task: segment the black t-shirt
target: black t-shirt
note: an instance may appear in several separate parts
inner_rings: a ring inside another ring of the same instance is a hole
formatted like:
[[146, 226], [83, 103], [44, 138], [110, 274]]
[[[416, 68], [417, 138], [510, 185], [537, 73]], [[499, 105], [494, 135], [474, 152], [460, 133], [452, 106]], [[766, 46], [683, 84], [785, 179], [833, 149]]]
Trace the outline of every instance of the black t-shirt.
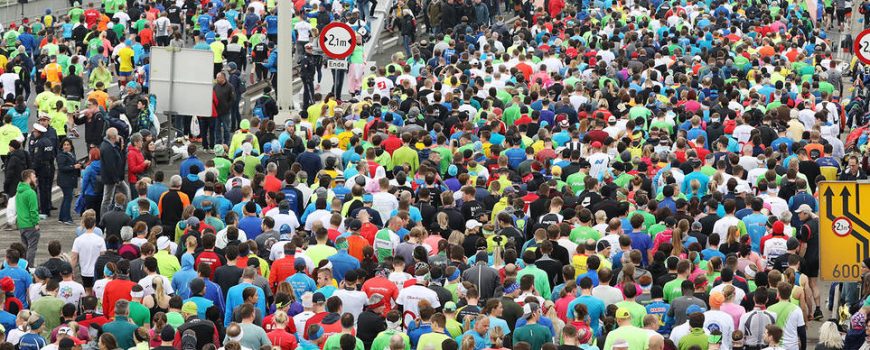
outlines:
[[256, 63], [260, 63], [265, 62], [269, 54], [267, 45], [261, 42], [256, 45], [252, 48], [252, 61]]
[[180, 24], [181, 22], [181, 11], [177, 6], [173, 5], [169, 6], [171, 7], [166, 8], [167, 17], [170, 21], [171, 23], [176, 24]]
[[484, 214], [484, 207], [476, 200], [470, 200], [472, 201], [465, 202], [462, 207], [462, 214], [466, 221], [474, 219], [475, 220], [479, 220], [479, 217]]

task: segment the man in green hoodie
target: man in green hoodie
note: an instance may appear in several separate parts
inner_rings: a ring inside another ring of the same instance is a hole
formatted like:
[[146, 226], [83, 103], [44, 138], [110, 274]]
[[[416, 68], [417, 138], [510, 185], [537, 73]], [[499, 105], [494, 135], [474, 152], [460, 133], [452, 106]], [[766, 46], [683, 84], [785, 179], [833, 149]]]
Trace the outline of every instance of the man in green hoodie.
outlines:
[[17, 214], [16, 223], [21, 235], [22, 242], [26, 248], [26, 258], [29, 266], [33, 266], [40, 237], [39, 216], [39, 206], [36, 194], [34, 188], [36, 184], [37, 177], [35, 171], [31, 169], [27, 169], [22, 172], [22, 180], [18, 185], [16, 193], [15, 200]]
[[696, 306], [694, 311], [688, 315], [688, 321], [690, 328], [690, 333], [679, 339], [677, 348], [680, 350], [685, 350], [695, 345], [699, 346], [702, 349], [708, 349], [708, 337], [703, 327], [704, 325], [704, 315], [702, 312], [698, 312], [699, 308]]

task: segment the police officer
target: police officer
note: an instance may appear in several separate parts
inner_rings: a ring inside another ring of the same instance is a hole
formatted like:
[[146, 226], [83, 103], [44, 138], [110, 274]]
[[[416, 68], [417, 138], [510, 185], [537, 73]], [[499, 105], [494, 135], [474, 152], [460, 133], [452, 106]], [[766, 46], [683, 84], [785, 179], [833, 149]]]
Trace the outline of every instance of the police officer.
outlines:
[[300, 63], [300, 72], [304, 90], [303, 99], [303, 109], [307, 109], [307, 107], [314, 103], [313, 99], [314, 93], [314, 79], [315, 73], [319, 66], [320, 62], [319, 56], [315, 55], [313, 51], [313, 46], [310, 44], [305, 44], [305, 54]]
[[52, 127], [48, 125], [48, 118], [41, 116], [36, 124], [33, 125], [33, 130], [29, 138], [28, 150], [32, 156], [33, 167], [37, 175], [37, 186], [40, 212], [41, 216], [49, 216], [52, 208], [51, 197], [51, 193], [55, 172], [55, 163], [57, 144], [57, 136], [56, 132]]

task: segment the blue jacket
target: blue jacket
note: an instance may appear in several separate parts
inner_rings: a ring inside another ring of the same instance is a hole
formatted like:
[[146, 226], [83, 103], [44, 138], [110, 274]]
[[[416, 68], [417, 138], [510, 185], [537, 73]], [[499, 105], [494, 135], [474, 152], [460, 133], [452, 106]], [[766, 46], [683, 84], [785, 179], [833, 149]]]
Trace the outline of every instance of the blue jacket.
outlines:
[[196, 165], [200, 171], [203, 171], [205, 168], [204, 164], [195, 156], [190, 156], [190, 157], [181, 162], [180, 169], [180, 176], [183, 178], [190, 174], [189, 167]]
[[182, 299], [186, 299], [190, 297], [189, 282], [198, 277], [198, 273], [194, 268], [194, 258], [190, 253], [186, 253], [182, 256], [181, 263], [181, 270], [178, 271], [173, 275], [171, 283], [176, 294], [182, 297]]
[[262, 65], [265, 67], [269, 70], [270, 73], [277, 73], [278, 58], [277, 49], [273, 49], [270, 53], [268, 58], [267, 61]]
[[0, 271], [0, 278], [6, 277], [10, 277], [13, 281], [15, 285], [14, 296], [20, 300], [25, 308], [28, 308], [27, 296], [27, 292], [30, 286], [33, 282], [32, 277], [27, 271], [19, 267], [6, 267]]
[[342, 281], [344, 277], [345, 273], [351, 270], [355, 270], [360, 268], [360, 262], [354, 257], [349, 255], [346, 249], [340, 249], [337, 254], [333, 255], [328, 258], [328, 261], [332, 263], [333, 267], [333, 274], [334, 278], [338, 281]]
[[96, 188], [95, 185], [100, 180], [101, 172], [101, 160], [95, 160], [88, 166], [84, 170], [82, 174], [82, 194], [90, 196], [97, 196], [102, 194], [103, 190], [102, 188]]
[[224, 314], [224, 327], [228, 326], [232, 320], [232, 313], [234, 308], [244, 303], [244, 300], [242, 294], [245, 289], [249, 287], [255, 287], [259, 296], [257, 306], [265, 316], [267, 310], [265, 302], [266, 298], [264, 291], [260, 288], [250, 283], [240, 283], [230, 288], [227, 294], [226, 307]]
[[221, 287], [217, 284], [213, 282], [206, 278], [204, 278], [206, 286], [204, 296], [207, 299], [212, 301], [216, 305], [217, 305], [220, 312], [223, 313], [225, 309], [225, 301]]
[[302, 272], [298, 272], [286, 278], [285, 281], [289, 283], [292, 287], [297, 300], [301, 300], [301, 296], [306, 292], [315, 292], [317, 289], [316, 283], [313, 279]]
[[156, 182], [148, 186], [148, 191], [147, 196], [151, 202], [158, 202], [160, 198], [163, 193], [168, 191], [168, 186], [162, 183]]

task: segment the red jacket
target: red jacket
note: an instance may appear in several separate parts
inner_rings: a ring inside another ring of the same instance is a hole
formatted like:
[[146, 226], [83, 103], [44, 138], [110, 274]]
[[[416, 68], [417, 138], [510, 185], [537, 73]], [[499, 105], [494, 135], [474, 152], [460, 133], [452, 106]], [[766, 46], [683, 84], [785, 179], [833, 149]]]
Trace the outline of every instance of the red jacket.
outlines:
[[296, 272], [294, 264], [295, 262], [295, 255], [286, 255], [286, 256], [273, 262], [269, 276], [269, 285], [273, 292], [276, 291], [277, 285]]
[[126, 300], [130, 301], [131, 299], [130, 293], [133, 287], [136, 283], [129, 280], [116, 279], [107, 283], [103, 298], [103, 314], [110, 318], [114, 318], [114, 309], [116, 301], [121, 300]]
[[132, 145], [128, 147], [127, 159], [129, 184], [135, 184], [138, 180], [140, 174], [144, 172], [147, 168], [144, 157], [140, 149]]

